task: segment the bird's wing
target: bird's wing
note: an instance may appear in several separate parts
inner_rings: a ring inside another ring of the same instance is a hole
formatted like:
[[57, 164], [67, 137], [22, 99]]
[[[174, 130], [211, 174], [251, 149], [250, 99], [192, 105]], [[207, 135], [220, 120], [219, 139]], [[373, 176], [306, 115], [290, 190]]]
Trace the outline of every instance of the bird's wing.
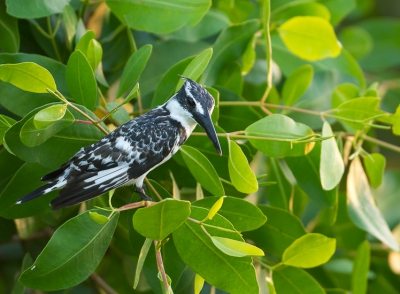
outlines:
[[180, 139], [184, 141], [186, 137], [173, 121], [161, 117], [153, 120], [147, 120], [144, 125], [140, 120], [134, 123], [127, 124], [122, 126], [98, 142], [82, 149], [70, 160], [68, 166], [62, 174], [57, 177], [57, 180], [62, 180], [66, 182], [65, 186], [60, 192], [59, 197], [53, 200], [51, 204], [54, 209], [58, 209], [66, 206], [70, 206], [90, 199], [100, 195], [112, 189], [116, 188], [125, 184], [131, 180], [136, 179], [145, 174], [168, 158], [177, 150], [176, 145], [180, 143]]

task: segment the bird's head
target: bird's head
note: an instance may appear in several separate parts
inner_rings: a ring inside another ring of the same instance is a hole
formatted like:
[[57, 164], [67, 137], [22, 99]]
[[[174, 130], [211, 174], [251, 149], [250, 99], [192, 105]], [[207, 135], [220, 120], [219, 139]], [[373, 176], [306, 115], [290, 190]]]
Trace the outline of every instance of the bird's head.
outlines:
[[205, 131], [212, 142], [215, 148], [221, 156], [222, 152], [220, 145], [216, 132], [211, 119], [211, 115], [213, 111], [215, 103], [214, 99], [209, 92], [200, 85], [192, 80], [188, 78], [180, 76], [185, 80], [183, 85], [178, 92], [174, 97], [183, 111], [183, 114], [188, 116], [202, 127]]

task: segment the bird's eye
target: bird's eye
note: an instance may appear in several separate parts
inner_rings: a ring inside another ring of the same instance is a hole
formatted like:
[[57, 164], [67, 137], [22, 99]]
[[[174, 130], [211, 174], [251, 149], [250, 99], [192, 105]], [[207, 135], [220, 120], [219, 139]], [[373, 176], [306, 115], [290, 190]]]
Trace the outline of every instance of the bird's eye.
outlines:
[[187, 97], [187, 101], [190, 106], [193, 107], [196, 105], [196, 104], [193, 98], [189, 97]]

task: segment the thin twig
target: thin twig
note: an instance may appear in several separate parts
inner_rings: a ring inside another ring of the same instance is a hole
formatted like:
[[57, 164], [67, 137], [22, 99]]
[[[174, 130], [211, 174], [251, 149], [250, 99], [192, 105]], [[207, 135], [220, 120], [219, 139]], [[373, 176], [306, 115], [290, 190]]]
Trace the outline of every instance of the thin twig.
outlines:
[[93, 282], [106, 293], [109, 294], [118, 294], [118, 292], [116, 291], [103, 280], [98, 274], [94, 273], [92, 273], [90, 277]]
[[147, 178], [148, 177], [145, 177], [145, 181], [146, 183], [157, 197], [158, 197], [161, 202], [163, 199], [159, 194], [152, 184], [151, 183]]
[[270, 0], [264, 0], [264, 4], [262, 7], [262, 15], [264, 35], [266, 43], [266, 50], [267, 72], [267, 87], [260, 101], [261, 107], [262, 110], [268, 114], [272, 114], [270, 111], [263, 106], [272, 88], [272, 49], [270, 31]]
[[[62, 61], [57, 45], [55, 41], [55, 36], [57, 32], [56, 29], [53, 31], [51, 23], [50, 16], [47, 16], [47, 25], [49, 33], [50, 40], [52, 44], [54, 50], [58, 61], [62, 62]], [[58, 29], [58, 26], [55, 27]]]
[[162, 258], [161, 252], [161, 248], [157, 248], [159, 242], [155, 240], [154, 239], [154, 243], [156, 250], [156, 257], [158, 269], [161, 273], [166, 293], [169, 293], [169, 286], [165, 271]]
[[394, 151], [400, 153], [400, 147], [386, 142], [380, 140], [366, 135], [363, 135], [362, 138], [366, 141], [372, 142], [378, 145]]

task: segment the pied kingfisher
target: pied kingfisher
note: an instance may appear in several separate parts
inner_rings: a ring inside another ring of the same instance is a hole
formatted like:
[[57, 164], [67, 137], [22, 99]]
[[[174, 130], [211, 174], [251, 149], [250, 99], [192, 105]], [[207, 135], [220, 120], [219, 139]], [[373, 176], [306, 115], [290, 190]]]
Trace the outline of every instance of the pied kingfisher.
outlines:
[[164, 104], [120, 126], [96, 143], [80, 149], [71, 159], [57, 170], [42, 177], [42, 181], [49, 182], [19, 199], [17, 204], [28, 201], [57, 189], [61, 189], [59, 196], [51, 201], [51, 205], [54, 210], [74, 205], [98, 196], [108, 191], [124, 185], [136, 185], [136, 192], [145, 200], [152, 200], [145, 193], [144, 179], [149, 172], [171, 158], [185, 142], [191, 134], [197, 123], [204, 129], [219, 154], [223, 154], [213, 125], [210, 117], [214, 107], [214, 99], [203, 87], [190, 79], [182, 77], [185, 81], [180, 90]]

